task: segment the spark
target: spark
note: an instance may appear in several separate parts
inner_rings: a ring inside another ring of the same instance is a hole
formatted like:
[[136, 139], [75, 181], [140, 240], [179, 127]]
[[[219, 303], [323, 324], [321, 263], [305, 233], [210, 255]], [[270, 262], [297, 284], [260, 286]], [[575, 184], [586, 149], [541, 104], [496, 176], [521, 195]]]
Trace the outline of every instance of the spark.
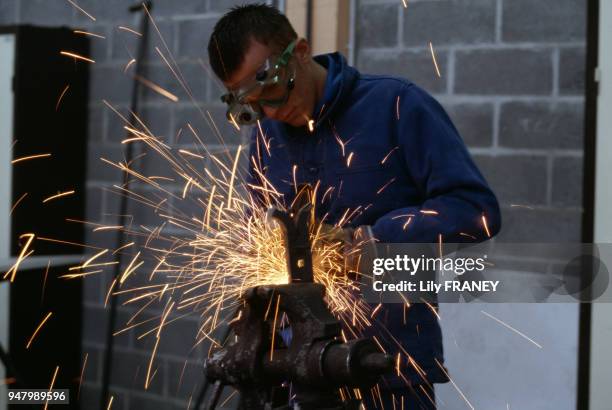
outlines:
[[396, 180], [396, 177], [393, 177], [393, 178], [381, 187], [377, 192], [377, 194], [379, 194], [383, 192], [388, 186]]
[[423, 209], [425, 210], [420, 210], [421, 215], [422, 214], [429, 215], [438, 215], [439, 213], [437, 211], [433, 210], [429, 210]]
[[173, 102], [178, 102], [179, 98], [175, 95], [157, 84], [145, 78], [135, 74], [134, 78], [145, 86], [147, 87]]
[[193, 157], [200, 159], [204, 159], [204, 156], [196, 154], [187, 150], [181, 149], [179, 149], [179, 153]]
[[130, 66], [134, 64], [135, 62], [136, 64], [136, 59], [134, 58], [132, 58], [126, 65], [124, 68], [123, 72], [126, 73]]
[[240, 131], [240, 127], [236, 120], [235, 119], [233, 114], [231, 113], [229, 113], [230, 121], [231, 124], [235, 127], [237, 131]]
[[460, 232], [459, 235], [467, 237], [473, 240], [474, 240], [478, 239], [474, 236], [463, 232]]
[[280, 301], [280, 293], [277, 297], [275, 311], [272, 328], [271, 343], [270, 357], [270, 361], [274, 360], [273, 359], [274, 349], [274, 345], [276, 330], [276, 326], [279, 309]]
[[512, 204], [509, 206], [513, 207], [524, 208], [531, 210], [534, 210], [535, 208], [531, 206], [519, 204]]
[[387, 154], [386, 155], [381, 161], [381, 165], [384, 164], [395, 150], [399, 149], [399, 146], [396, 146]]
[[15, 202], [10, 211], [9, 215], [12, 215], [14, 211], [22, 200], [29, 194], [26, 192]]
[[429, 41], [429, 45], [432, 58], [437, 75], [440, 79], [441, 75], [438, 64], [436, 60], [436, 59], [432, 43], [430, 42]]
[[237, 167], [239, 160], [242, 147], [242, 145], [239, 145], [237, 151], [232, 170], [229, 185], [229, 190], [227, 202], [227, 209], [232, 209], [232, 199], [234, 188], [234, 184]]
[[60, 54], [66, 56], [74, 58], [74, 59], [83, 61], [91, 63], [95, 63], [95, 60], [89, 58], [70, 52], [65, 51], [61, 51]]
[[74, 189], [69, 191], [63, 192], [51, 196], [43, 200], [42, 203], [46, 203], [52, 200], [63, 197], [68, 196], [69, 196], [75, 193]]
[[354, 152], [351, 152], [347, 158], [347, 168], [349, 168], [354, 155]]
[[492, 319], [509, 329], [513, 331], [527, 340], [539, 348], [542, 349], [542, 345], [541, 345], [523, 333], [506, 323], [490, 314], [486, 312], [481, 310], [481, 314], [482, 313]]
[[74, 30], [73, 33], [76, 34], [82, 34], [80, 35], [90, 36], [102, 39], [106, 39], [106, 37], [102, 35], [90, 32], [79, 30]]
[[120, 31], [121, 30], [131, 33], [140, 37], [142, 37], [142, 34], [128, 27], [124, 26], [119, 26], [117, 27]]
[[85, 353], [83, 364], [79, 379], [79, 384], [77, 392], [77, 400], [78, 400], [80, 396], [80, 392], [81, 388], [84, 378], [85, 370], [87, 365], [88, 357], [88, 353]]
[[26, 243], [22, 248], [18, 257], [15, 263], [4, 275], [4, 279], [6, 279], [10, 276], [9, 282], [14, 282], [15, 277], [21, 263], [31, 252], [29, 254], [28, 251], [30, 246], [35, 237], [35, 235], [31, 233], [20, 235], [19, 239], [27, 237]]
[[315, 122], [313, 119], [309, 119], [311, 120], [308, 120], [308, 128], [311, 133], [314, 132], [314, 128]]
[[[56, 366], [56, 368], [52, 377], [48, 392], [50, 394], [53, 389], [53, 387], [56, 380], [57, 375], [59, 371], [59, 366]], [[47, 410], [48, 406], [48, 397], [47, 400], [45, 402], [44, 410]]]
[[26, 345], [26, 349], [29, 349], [36, 336], [47, 321], [52, 315], [52, 312], [49, 312], [37, 327]]
[[18, 158], [11, 161], [11, 164], [17, 164], [17, 163], [40, 158], [46, 158], [51, 157], [51, 153], [46, 153], [44, 154], [37, 154]]
[[402, 0], [403, 7], [406, 8], [407, 8], [407, 0]]
[[108, 405], [106, 410], [110, 410], [111, 409], [114, 397], [115, 396], [111, 396], [109, 400]]
[[398, 95], [396, 99], [396, 119], [399, 120], [400, 120], [400, 96]]
[[58, 111], [60, 105], [63, 98], [70, 87], [69, 83], [63, 90], [59, 97], [55, 107], [55, 111]]
[[71, 0], [66, 0], [72, 5], [79, 11], [90, 19], [95, 22], [96, 20], [96, 18], [87, 12], [82, 8], [76, 4], [76, 3]]
[[487, 237], [491, 238], [491, 234], [488, 225], [487, 220], [484, 214], [481, 217], [481, 218]]
[[437, 358], [433, 358], [438, 366], [447, 377], [449, 380], [453, 385], [470, 408], [470, 409], [474, 410], [474, 408], [467, 398], [452, 379], [444, 367], [438, 360]]
[[397, 376], [399, 376], [401, 372], [401, 354], [402, 353], [398, 352], [396, 357], [396, 361], [395, 365], [396, 371]]

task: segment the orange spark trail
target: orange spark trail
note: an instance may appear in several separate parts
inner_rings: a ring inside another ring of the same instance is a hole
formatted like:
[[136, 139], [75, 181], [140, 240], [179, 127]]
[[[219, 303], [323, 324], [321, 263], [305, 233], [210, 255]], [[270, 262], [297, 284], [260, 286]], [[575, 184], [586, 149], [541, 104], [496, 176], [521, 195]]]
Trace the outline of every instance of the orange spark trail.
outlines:
[[354, 155], [354, 152], [351, 152], [347, 158], [347, 168], [351, 166], [350, 165]]
[[488, 238], [492, 237], [491, 236], [490, 231], [488, 225], [487, 220], [484, 214], [483, 214], [481, 218], [482, 220], [483, 225]]
[[119, 26], [117, 27], [119, 30], [123, 30], [138, 36], [141, 37], [142, 37], [142, 34], [128, 27], [124, 26]]
[[68, 90], [70, 86], [68, 83], [60, 95], [56, 104], [55, 111], [58, 111], [60, 105], [63, 98]]
[[93, 21], [95, 22], [96, 20], [96, 18], [87, 12], [71, 0], [66, 0], [71, 4], [75, 7], [75, 8]]
[[46, 158], [51, 157], [51, 154], [50, 153], [46, 153], [44, 154], [40, 154], [32, 155], [24, 157], [17, 158], [11, 161], [11, 164], [15, 164], [21, 162], [33, 159], [42, 158]]
[[15, 202], [10, 211], [9, 215], [13, 215], [12, 214], [19, 204], [28, 194], [26, 191], [16, 202]]
[[229, 190], [227, 202], [227, 209], [233, 209], [232, 200], [234, 188], [234, 184], [237, 167], [239, 160], [242, 147], [242, 145], [239, 145], [237, 151], [232, 170], [229, 185]]
[[513, 331], [527, 340], [532, 343], [539, 348], [542, 349], [542, 345], [541, 345], [523, 333], [506, 323], [490, 314], [486, 312], [481, 310], [481, 314], [482, 313], [492, 319], [509, 329]]
[[114, 397], [115, 396], [111, 396], [106, 410], [110, 410], [111, 409]]
[[142, 84], [168, 99], [174, 102], [178, 102], [180, 100], [177, 96], [151, 81], [135, 74], [134, 78], [138, 81], [142, 83]]
[[432, 58], [435, 68], [436, 72], [438, 77], [441, 77], [441, 75], [438, 64], [436, 60], [436, 59], [432, 43], [430, 42], [429, 41], [430, 50]]
[[438, 212], [434, 210], [420, 210], [420, 213], [427, 215], [438, 215]]
[[77, 54], [65, 51], [61, 51], [60, 54], [66, 56], [74, 58], [78, 60], [80, 60], [91, 63], [95, 63], [95, 60], [85, 57], [81, 56]]
[[126, 73], [130, 66], [136, 62], [136, 59], [134, 58], [132, 58], [126, 65], [124, 68], [123, 72]]
[[[51, 393], [52, 390], [58, 373], [59, 371], [59, 366], [57, 366], [52, 377], [52, 378], [48, 392]], [[44, 410], [47, 410], [48, 404], [48, 398], [45, 402]]]
[[78, 400], [80, 396], [80, 392], [83, 381], [85, 371], [88, 359], [88, 353], [86, 353], [84, 358], [84, 362], [82, 368], [79, 379], [79, 384], [77, 392], [77, 400]]
[[30, 245], [35, 237], [34, 234], [28, 233], [29, 234], [24, 234], [19, 237], [19, 239], [24, 237], [28, 237], [26, 243], [23, 247], [15, 263], [4, 275], [4, 280], [10, 275], [11, 277], [9, 281], [12, 282], [14, 281], [17, 271], [21, 263], [29, 254], [25, 254], [28, 250]]
[[37, 327], [32, 335], [29, 340], [26, 346], [26, 349], [29, 349], [33, 341], [41, 329], [47, 321], [52, 315], [52, 312], [49, 312], [39, 325]]
[[276, 324], [278, 315], [280, 300], [280, 295], [277, 295], [277, 299], [274, 318], [273, 321], [272, 331], [271, 344], [270, 357], [270, 361], [273, 361], [274, 345], [276, 330]]
[[95, 37], [102, 39], [106, 39], [106, 37], [102, 35], [90, 32], [78, 30], [74, 30], [73, 32], [74, 34], [78, 34]]
[[377, 191], [377, 194], [379, 194], [385, 190], [388, 186], [396, 180], [396, 178], [394, 177], [384, 185]]
[[382, 158], [381, 165], [385, 163], [393, 152], [398, 149], [399, 149], [399, 146], [395, 146], [383, 159]]
[[73, 190], [69, 191], [68, 191], [56, 194], [47, 198], [42, 201], [42, 203], [46, 203], [52, 200], [62, 197], [68, 196], [73, 194], [76, 192]]
[[474, 410], [474, 408], [467, 398], [455, 383], [450, 377], [448, 373], [445, 369], [443, 365], [436, 359], [438, 358], [434, 358], [434, 359], [438, 366], [445, 374], [449, 380], [462, 397], [464, 400], [472, 410]]

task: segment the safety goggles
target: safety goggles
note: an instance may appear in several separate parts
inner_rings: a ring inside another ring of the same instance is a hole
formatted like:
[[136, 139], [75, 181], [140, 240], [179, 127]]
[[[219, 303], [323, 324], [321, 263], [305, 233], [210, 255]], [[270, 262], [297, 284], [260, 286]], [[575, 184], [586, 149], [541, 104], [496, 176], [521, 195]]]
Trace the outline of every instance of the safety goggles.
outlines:
[[253, 124], [264, 116], [262, 106], [279, 107], [286, 103], [294, 86], [295, 78], [295, 70], [290, 63], [296, 43], [294, 39], [278, 57], [272, 56], [267, 59], [257, 71], [254, 78], [240, 84], [236, 88], [221, 96], [221, 100], [228, 105], [226, 114], [228, 121], [243, 125]]

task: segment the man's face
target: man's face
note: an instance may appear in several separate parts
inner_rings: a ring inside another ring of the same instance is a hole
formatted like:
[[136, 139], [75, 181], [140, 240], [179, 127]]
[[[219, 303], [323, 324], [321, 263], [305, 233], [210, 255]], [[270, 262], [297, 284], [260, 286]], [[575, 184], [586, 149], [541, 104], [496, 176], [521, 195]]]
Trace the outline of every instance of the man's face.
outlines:
[[[309, 69], [311, 59], [309, 46], [305, 40], [299, 40], [290, 61], [287, 69], [292, 70], [290, 74], [294, 77], [294, 87], [289, 93], [289, 97], [286, 103], [278, 107], [261, 104], [265, 117], [284, 122], [296, 127], [306, 125], [311, 118], [316, 101], [314, 80]], [[241, 66], [230, 77], [224, 84], [230, 90], [234, 90], [238, 85], [255, 79], [257, 73], [269, 57], [273, 56], [277, 57], [279, 53], [269, 47], [251, 39], [250, 43]], [[257, 102], [257, 98], [253, 96], [253, 103]], [[286, 83], [279, 86], [286, 87]]]

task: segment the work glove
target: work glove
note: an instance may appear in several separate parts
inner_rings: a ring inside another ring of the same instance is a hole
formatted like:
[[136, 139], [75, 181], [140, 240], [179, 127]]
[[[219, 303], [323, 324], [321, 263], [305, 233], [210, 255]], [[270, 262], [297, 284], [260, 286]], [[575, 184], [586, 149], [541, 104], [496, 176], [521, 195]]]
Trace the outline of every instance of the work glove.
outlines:
[[360, 271], [361, 257], [365, 251], [374, 251], [375, 239], [372, 232], [371, 226], [367, 225], [359, 226], [355, 228], [349, 227], [340, 227], [328, 224], [322, 224], [318, 234], [321, 241], [332, 243], [339, 243], [341, 247], [341, 251], [344, 257], [344, 273], [351, 275], [357, 275]]

